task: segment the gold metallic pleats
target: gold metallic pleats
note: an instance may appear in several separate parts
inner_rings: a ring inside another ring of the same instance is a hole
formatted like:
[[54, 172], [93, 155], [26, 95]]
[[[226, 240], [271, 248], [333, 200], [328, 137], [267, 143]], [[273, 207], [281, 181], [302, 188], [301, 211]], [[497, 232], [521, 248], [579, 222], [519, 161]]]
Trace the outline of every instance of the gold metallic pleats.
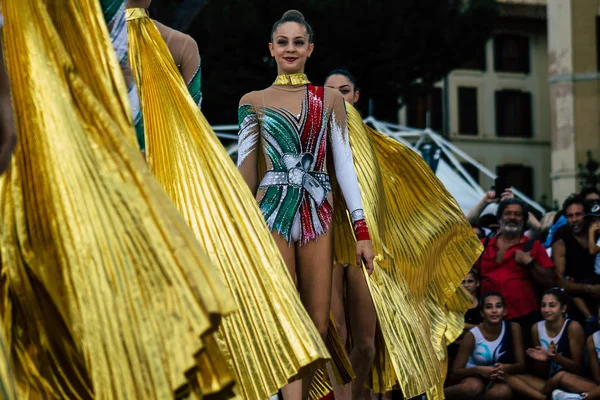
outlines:
[[16, 400], [15, 376], [12, 368], [12, 364], [10, 352], [4, 333], [4, 328], [0, 320], [0, 398], [4, 400]]
[[230, 398], [233, 381], [227, 374], [227, 364], [211, 336], [224, 314], [235, 310], [230, 295], [191, 231], [147, 168], [136, 145], [124, 83], [98, 0], [3, 0], [5, 52], [12, 90], [19, 140], [11, 166], [3, 180], [1, 204], [2, 285], [0, 291], [2, 317], [15, 368], [20, 398], [117, 399], [170, 399], [176, 394]]
[[[367, 222], [376, 254], [375, 271], [367, 280], [378, 316], [377, 354], [372, 371], [371, 384], [375, 392], [385, 392], [398, 385], [407, 398], [426, 392], [433, 398], [444, 396], [439, 392], [444, 375], [441, 361], [445, 358], [446, 333], [448, 328], [449, 314], [446, 303], [453, 297], [462, 280], [480, 253], [481, 246], [458, 206], [421, 157], [409, 148], [375, 131], [363, 123], [362, 118], [352, 106], [347, 105], [350, 140]], [[336, 226], [336, 261], [354, 264], [354, 248], [349, 220], [338, 204], [335, 218]]]
[[190, 95], [158, 30], [143, 9], [131, 9], [127, 11], [131, 66], [139, 88], [146, 139], [146, 154], [150, 168], [185, 217], [216, 266], [214, 273], [223, 277], [240, 311], [225, 318], [220, 333], [220, 343], [231, 358], [231, 365], [236, 374], [241, 396], [248, 399], [265, 399], [303, 372], [304, 368], [324, 362], [330, 356], [302, 304], [283, 260], [264, 221], [256, 202], [243, 179]]

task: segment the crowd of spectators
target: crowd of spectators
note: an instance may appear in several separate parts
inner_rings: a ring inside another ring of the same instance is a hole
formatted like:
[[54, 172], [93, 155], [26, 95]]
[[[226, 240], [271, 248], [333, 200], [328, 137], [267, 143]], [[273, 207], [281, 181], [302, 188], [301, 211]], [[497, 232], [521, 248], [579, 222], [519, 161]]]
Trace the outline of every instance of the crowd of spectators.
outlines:
[[[448, 399], [584, 399], [600, 399], [600, 327], [598, 318], [600, 314], [600, 193], [593, 187], [568, 197], [561, 210], [549, 212], [539, 220], [529, 211], [527, 205], [515, 197], [510, 189], [497, 196], [494, 191], [488, 192], [467, 216], [484, 247], [483, 253], [463, 282], [463, 286], [475, 299], [465, 318], [465, 334], [448, 350], [451, 357], [445, 394]], [[481, 215], [491, 203], [497, 203], [497, 213]]]

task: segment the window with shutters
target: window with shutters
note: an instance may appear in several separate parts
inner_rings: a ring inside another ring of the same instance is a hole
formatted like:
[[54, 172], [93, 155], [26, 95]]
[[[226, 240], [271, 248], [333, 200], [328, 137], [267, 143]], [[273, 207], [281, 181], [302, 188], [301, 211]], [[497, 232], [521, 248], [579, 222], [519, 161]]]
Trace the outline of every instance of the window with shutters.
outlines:
[[484, 44], [481, 48], [479, 48], [475, 56], [463, 64], [459, 69], [471, 70], [484, 71], [486, 70], [486, 48]]
[[504, 90], [495, 92], [495, 98], [496, 136], [501, 137], [514, 137], [531, 138], [533, 135], [532, 118], [532, 102], [530, 93], [516, 90]]
[[494, 69], [498, 72], [511, 72], [528, 74], [530, 70], [529, 38], [526, 36], [510, 34], [499, 35], [494, 37]]
[[427, 127], [427, 114], [429, 110], [430, 128], [436, 132], [443, 133], [443, 116], [442, 93], [442, 89], [438, 88], [433, 88], [429, 94], [422, 94], [414, 95], [407, 99], [406, 103], [407, 111], [407, 125], [416, 128], [423, 129]]
[[527, 196], [533, 199], [533, 170], [531, 167], [520, 164], [507, 164], [503, 165], [497, 165], [496, 172], [498, 176], [506, 177], [509, 185], [517, 189]]
[[473, 87], [458, 87], [458, 112], [459, 134], [464, 135], [476, 135], [479, 133], [478, 124], [478, 109], [477, 88]]

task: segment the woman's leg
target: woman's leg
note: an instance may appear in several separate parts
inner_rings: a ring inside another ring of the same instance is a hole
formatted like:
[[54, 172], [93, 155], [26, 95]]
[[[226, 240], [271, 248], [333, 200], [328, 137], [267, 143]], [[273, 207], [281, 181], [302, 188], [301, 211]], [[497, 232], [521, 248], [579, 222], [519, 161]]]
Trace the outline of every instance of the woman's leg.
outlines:
[[[346, 345], [348, 336], [347, 332], [346, 319], [344, 300], [344, 279], [346, 267], [336, 264], [333, 269], [333, 277], [331, 305], [331, 312], [333, 316], [339, 336], [344, 346]], [[328, 363], [327, 367], [336, 400], [350, 400], [352, 396], [352, 388], [351, 384], [345, 385], [341, 385], [337, 383], [331, 369], [330, 363]]]
[[560, 388], [561, 386], [561, 382], [563, 378], [567, 373], [566, 371], [560, 371], [555, 374], [549, 379], [547, 380], [541, 390], [541, 393], [547, 396], [551, 395], [554, 390]]
[[375, 336], [377, 319], [375, 309], [371, 295], [362, 269], [351, 266], [346, 267], [346, 279], [348, 314], [352, 336], [352, 350], [350, 356], [350, 360], [357, 378], [352, 382], [352, 393], [354, 399], [366, 400], [370, 398], [369, 391], [365, 386], [373, 361], [375, 354]]
[[498, 383], [494, 382], [485, 392], [482, 400], [509, 400], [513, 398], [513, 393], [509, 386], [505, 383]]
[[[328, 328], [331, 303], [332, 283], [333, 255], [332, 227], [326, 234], [301, 246], [296, 245], [296, 272], [298, 287], [301, 299], [308, 313], [321, 336], [325, 338]], [[302, 399], [307, 399], [314, 372], [303, 377]]]
[[[273, 237], [278, 248], [285, 262], [292, 279], [297, 285], [295, 255], [295, 245], [289, 245], [285, 239], [281, 235], [274, 231]], [[285, 400], [302, 400], [302, 378], [290, 383], [281, 389], [281, 392]]]
[[571, 373], [565, 372], [560, 378], [559, 384], [559, 388], [572, 393], [578, 393], [587, 392], [591, 391], [597, 387], [596, 383], [592, 381]]
[[445, 397], [449, 400], [455, 399], [459, 400], [470, 399], [477, 399], [481, 396], [485, 389], [483, 381], [480, 378], [470, 377], [465, 379], [461, 382], [459, 384], [448, 387], [444, 389]]
[[529, 375], [510, 375], [505, 378], [506, 384], [511, 388], [514, 393], [532, 399], [545, 400], [547, 396], [542, 393], [542, 389], [546, 383], [540, 378]]
[[595, 388], [587, 392], [587, 395], [586, 400], [600, 400], [600, 386], [596, 386]]

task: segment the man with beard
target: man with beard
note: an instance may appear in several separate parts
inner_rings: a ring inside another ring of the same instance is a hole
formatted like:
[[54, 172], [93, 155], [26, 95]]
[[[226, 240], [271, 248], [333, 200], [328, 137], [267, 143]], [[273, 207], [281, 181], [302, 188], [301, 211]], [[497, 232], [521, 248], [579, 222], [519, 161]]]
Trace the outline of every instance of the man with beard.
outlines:
[[600, 297], [600, 285], [594, 284], [596, 276], [594, 271], [595, 257], [590, 254], [588, 243], [589, 231], [585, 223], [585, 199], [579, 195], [572, 195], [563, 203], [563, 213], [567, 221], [566, 229], [557, 232], [557, 236], [552, 246], [552, 253], [556, 266], [560, 286], [564, 288], [572, 295], [584, 299], [585, 303], [577, 304], [579, 312], [575, 317], [586, 324], [586, 328], [591, 329], [596, 325], [593, 314], [588, 310], [596, 310], [595, 304]]
[[[481, 277], [481, 293], [495, 292], [499, 293], [504, 297], [506, 306], [506, 320], [521, 325], [523, 332], [530, 332], [531, 326], [540, 320], [539, 301], [535, 286], [553, 287], [555, 280], [554, 266], [541, 243], [536, 240], [530, 240], [524, 233], [524, 225], [529, 216], [527, 205], [519, 199], [511, 198], [500, 201], [497, 212], [499, 230], [497, 235], [491, 238], [483, 239], [484, 251], [478, 263], [478, 267]], [[530, 346], [530, 334], [524, 334], [524, 346]]]

